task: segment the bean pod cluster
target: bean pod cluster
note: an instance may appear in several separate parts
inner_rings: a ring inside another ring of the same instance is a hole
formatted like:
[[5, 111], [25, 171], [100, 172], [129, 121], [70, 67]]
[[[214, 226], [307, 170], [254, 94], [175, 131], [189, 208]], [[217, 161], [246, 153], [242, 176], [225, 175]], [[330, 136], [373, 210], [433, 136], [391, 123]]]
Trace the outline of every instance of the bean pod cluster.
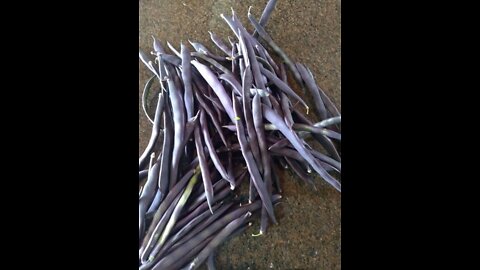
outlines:
[[[167, 42], [168, 52], [159, 40], [153, 37], [153, 49], [151, 53], [139, 52], [140, 59], [153, 74], [146, 83], [142, 99], [144, 112], [153, 125], [150, 140], [139, 160], [139, 269], [196, 269], [205, 263], [209, 269], [215, 269], [213, 254], [222, 242], [244, 231], [254, 217], [260, 217], [259, 235], [266, 233], [268, 226], [277, 223], [274, 207], [281, 199], [281, 187], [276, 172], [279, 168], [289, 168], [304, 182], [315, 187], [314, 172], [334, 189], [341, 191], [340, 173], [341, 169], [341, 115], [336, 106], [318, 85], [313, 74], [307, 66], [292, 61], [265, 31], [265, 26], [277, 2], [271, 0], [267, 4], [259, 21], [248, 10], [248, 18], [254, 30], [251, 34], [242, 24], [233, 11], [231, 16], [220, 15], [235, 35], [227, 41], [209, 31], [213, 43], [221, 54], [214, 53], [201, 43], [189, 42], [193, 50], [183, 43], [177, 48]], [[287, 80], [288, 71], [292, 74], [297, 88], [309, 93], [312, 102], [307, 103]], [[313, 110], [320, 121], [315, 123], [309, 117]], [[152, 95], [156, 97], [156, 107], [149, 106]]]

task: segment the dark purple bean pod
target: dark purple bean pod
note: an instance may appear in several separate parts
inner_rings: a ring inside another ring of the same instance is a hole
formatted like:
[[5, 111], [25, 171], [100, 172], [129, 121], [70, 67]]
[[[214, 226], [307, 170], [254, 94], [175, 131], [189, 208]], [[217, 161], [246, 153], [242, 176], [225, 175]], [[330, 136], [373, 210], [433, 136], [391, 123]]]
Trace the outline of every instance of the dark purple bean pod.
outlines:
[[[278, 74], [278, 73], [270, 63], [269, 64], [267, 60], [258, 56], [256, 56], [257, 61], [263, 65], [263, 67], [265, 67], [271, 72], [274, 74]], [[262, 75], [264, 83], [266, 83], [266, 77]]]
[[195, 51], [205, 54], [209, 52], [209, 50], [202, 44], [198, 42], [193, 42], [189, 40], [188, 41], [192, 46], [195, 50]]
[[341, 162], [341, 157], [332, 141], [326, 136], [322, 134], [319, 134], [313, 133], [311, 134], [314, 139], [318, 141], [327, 152], [329, 154], [336, 160], [340, 162]]
[[305, 161], [305, 160], [296, 150], [286, 147], [282, 148], [274, 148], [270, 150], [269, 150], [273, 155], [282, 157], [295, 159], [301, 161]]
[[[140, 247], [140, 259], [143, 264], [148, 263], [153, 261], [149, 259], [152, 251], [155, 247], [161, 234], [167, 223], [177, 204], [181, 197], [179, 193], [175, 198], [173, 202], [168, 207], [165, 212], [161, 217], [158, 223], [154, 224], [152, 220], [150, 227], [153, 227], [151, 237], [145, 236], [144, 241], [145, 245]], [[155, 215], [154, 218], [155, 220]]]
[[[177, 90], [182, 99], [182, 103], [183, 101], [183, 82], [181, 79], [181, 73], [180, 66], [176, 66], [166, 63], [167, 69], [168, 70], [166, 73], [172, 75], [170, 75], [173, 79]], [[185, 109], [183, 106], [183, 110], [185, 111]], [[170, 71], [171, 69], [171, 73], [167, 72]]]
[[[323, 135], [319, 134], [312, 134], [312, 137], [319, 142], [319, 143], [328, 153], [330, 155], [337, 161], [341, 161], [341, 158], [335, 146], [331, 140], [327, 137]], [[293, 111], [296, 118], [301, 122], [309, 125], [313, 125], [312, 121], [311, 121], [297, 109], [293, 108]]]
[[[264, 48], [264, 47], [256, 38], [249, 34], [246, 38], [249, 40], [256, 53], [259, 57], [264, 59], [270, 64], [271, 64], [267, 58], [267, 52]], [[275, 65], [276, 67], [276, 63], [273, 64], [272, 67]]]
[[220, 122], [222, 122], [222, 120], [220, 119], [223, 114], [220, 112], [226, 112], [226, 111], [221, 102], [218, 98], [213, 95], [213, 96], [204, 95], [204, 97], [208, 99], [208, 100], [212, 102], [214, 109], [218, 110], [217, 111], [217, 116]]
[[[266, 5], [262, 13], [259, 23], [262, 27], [265, 27], [271, 14], [275, 8], [277, 1], [278, 0], [269, 0]], [[258, 33], [255, 31], [254, 30], [253, 37], [258, 37]]]
[[198, 124], [198, 122], [199, 110], [196, 115], [189, 120], [187, 122], [185, 126], [185, 137], [181, 148], [185, 150], [183, 158], [180, 160], [185, 163], [191, 162], [192, 158], [194, 158], [193, 151], [194, 153], [193, 148], [194, 148], [193, 144], [189, 144], [189, 142], [193, 142], [193, 138], [192, 137], [194, 130], [194, 129]]
[[232, 102], [221, 83], [218, 80], [215, 74], [212, 73], [208, 67], [193, 59], [192, 63], [196, 68], [205, 80], [208, 83], [220, 100], [225, 110], [232, 122], [235, 122], [235, 119], [233, 109]]
[[326, 163], [332, 166], [338, 170], [339, 171], [341, 171], [341, 162], [339, 162], [336, 160], [321, 153], [315, 150], [312, 149], [310, 150], [313, 156]]
[[140, 267], [139, 270], [145, 270], [149, 269], [154, 270], [175, 269], [179, 269], [186, 264], [204, 247], [212, 240], [214, 236], [209, 236], [194, 246], [188, 246], [186, 245], [182, 255], [175, 258], [169, 257], [170, 254], [160, 260], [157, 264], [150, 268], [151, 264], [147, 267]]
[[268, 150], [274, 150], [283, 148], [289, 145], [290, 145], [290, 143], [288, 139], [284, 138], [277, 141], [268, 147]]
[[[319, 163], [322, 167], [324, 167], [327, 172], [331, 172], [335, 171], [339, 173], [341, 173], [341, 171], [340, 171], [336, 168], [329, 164], [322, 161], [318, 159], [317, 159]], [[311, 173], [311, 169], [310, 167], [310, 172], [308, 173]]]
[[169, 236], [175, 224], [178, 219], [180, 214], [189, 198], [192, 192], [195, 185], [198, 181], [199, 173], [195, 173], [189, 181], [188, 185], [184, 190], [179, 200], [176, 204], [174, 209], [163, 231], [154, 248], [151, 252], [149, 256], [149, 261], [152, 261], [157, 255], [163, 245]]
[[194, 116], [194, 105], [192, 87], [191, 61], [191, 58], [189, 49], [181, 43], [181, 55], [182, 75], [182, 79], [184, 83], [184, 99], [187, 117], [188, 120]]
[[144, 219], [147, 219], [147, 216], [152, 215], [152, 219], [153, 218], [153, 214], [155, 213], [159, 206], [161, 202], [163, 194], [162, 193], [159, 189], [157, 189], [153, 200], [150, 206], [145, 215], [146, 215], [146, 218]]
[[180, 93], [170, 77], [167, 81], [169, 89], [169, 95], [173, 114], [174, 132], [174, 141], [173, 148], [170, 174], [169, 189], [173, 188], [173, 187], [177, 181], [178, 170], [183, 150], [183, 144], [185, 136], [185, 121], [184, 103], [182, 97]]
[[235, 189], [235, 181], [229, 177], [226, 170], [222, 164], [221, 161], [216, 152], [208, 130], [208, 126], [206, 120], [205, 114], [202, 109], [200, 113], [200, 128], [202, 132], [203, 136], [203, 138], [208, 149], [210, 156], [211, 159], [215, 167], [220, 174], [223, 178], [225, 180], [229, 182], [232, 190]]
[[[212, 180], [212, 187], [216, 187], [215, 186], [216, 183], [220, 182], [220, 176], [217, 170], [214, 169], [212, 160], [208, 158], [208, 164], [209, 170], [211, 173], [210, 177]], [[205, 196], [204, 186], [203, 185], [199, 185], [192, 196], [193, 198], [189, 203], [189, 205], [191, 205], [196, 199], [197, 198], [201, 196]], [[208, 150], [205, 146], [204, 149], [204, 154], [208, 156]], [[214, 188], [214, 194], [216, 190]], [[186, 209], [190, 209], [190, 206]]]
[[[169, 238], [158, 253], [157, 256], [162, 257], [166, 254], [175, 243], [180, 240], [189, 232], [195, 228], [198, 224], [206, 219], [211, 216], [211, 211], [207, 210], [199, 214], [188, 220], [188, 223], [181, 219], [174, 227], [173, 231], [177, 232]], [[231, 202], [226, 209], [221, 203], [212, 206], [215, 212], [220, 211], [222, 213], [232, 205]]]
[[198, 269], [199, 266], [203, 264], [209, 255], [221, 244], [226, 240], [226, 238], [242, 225], [246, 224], [249, 218], [252, 214], [248, 211], [246, 214], [232, 221], [225, 226], [202, 250], [195, 258], [190, 265], [188, 269], [190, 270], [194, 269]]
[[[190, 216], [190, 215], [185, 216], [183, 219], [178, 221], [173, 231], [178, 231], [167, 241], [170, 243], [170, 247], [179, 240], [181, 240], [186, 234], [195, 229], [198, 224], [213, 215], [211, 213], [208, 209], [198, 214]], [[212, 207], [215, 213], [219, 212], [218, 215], [220, 216], [229, 208], [234, 204], [231, 202], [225, 204], [222, 202], [216, 204]]]
[[[270, 196], [268, 196], [268, 192], [257, 167], [253, 156], [250, 148], [246, 139], [245, 134], [244, 128], [241, 120], [240, 119], [235, 122], [237, 129], [237, 135], [242, 151], [242, 155], [243, 155], [254, 184], [259, 195], [270, 217], [275, 224], [277, 223], [274, 213], [272, 202]], [[235, 115], [242, 115], [239, 102], [236, 97], [232, 95], [234, 106]]]
[[177, 67], [181, 66], [182, 62], [181, 58], [175, 55], [167, 54], [159, 54], [160, 58], [166, 63], [170, 64], [176, 67]]
[[229, 146], [228, 145], [227, 141], [223, 133], [222, 128], [218, 120], [211, 109], [206, 103], [202, 96], [203, 95], [197, 92], [199, 91], [195, 91], [195, 97], [196, 97], [200, 107], [203, 108], [208, 115], [217, 131], [221, 139], [225, 146]]
[[278, 87], [283, 92], [299, 102], [307, 109], [307, 113], [308, 115], [309, 107], [302, 98], [291, 89], [289, 85], [284, 82], [275, 75], [268, 70], [262, 67], [260, 67], [261, 73], [264, 75]]
[[289, 69], [290, 69], [294, 76], [294, 78], [300, 86], [304, 89], [303, 82], [299, 73], [291, 59], [288, 56], [273, 40], [264, 29], [256, 20], [250, 12], [250, 8], [249, 7], [248, 13], [248, 17], [255, 29], [266, 43], [271, 47], [273, 51], [279, 55], [283, 60]]
[[[182, 239], [184, 242], [180, 241], [170, 249], [174, 250], [164, 258], [170, 257], [177, 258], [177, 256], [181, 256], [184, 251], [184, 246], [192, 247], [196, 245], [206, 238], [216, 233], [219, 229], [224, 228], [227, 224], [233, 220], [238, 218], [248, 212], [253, 212], [259, 210], [262, 204], [261, 204], [260, 200], [250, 204], [243, 205], [231, 211], [220, 218], [212, 216], [205, 221], [194, 230], [189, 233], [192, 237], [188, 239]], [[278, 196], [271, 196], [274, 201], [278, 200]]]
[[251, 39], [257, 51], [262, 51], [264, 55], [262, 58], [266, 59], [268, 63], [272, 66], [276, 74], [280, 74], [280, 70], [278, 65], [277, 64], [270, 55], [269, 53], [260, 42], [256, 39], [252, 37]]
[[[245, 40], [242, 34], [242, 32], [239, 27], [238, 31], [239, 35], [238, 49], [239, 55], [236, 57], [239, 59], [243, 59], [243, 62], [239, 62], [241, 65], [242, 63], [244, 68], [247, 66], [251, 66], [250, 59], [248, 56], [248, 52], [246, 46]], [[244, 70], [240, 73], [243, 74], [244, 74], [245, 71]]]
[[207, 49], [204, 45], [198, 42], [193, 42], [189, 40], [189, 42], [195, 50], [199, 53], [203, 54], [208, 57], [217, 61], [227, 61], [229, 60], [225, 57], [222, 57], [214, 54]]
[[[217, 98], [217, 100], [212, 102], [214, 111], [216, 112], [217, 116], [219, 122], [222, 123], [225, 121], [224, 113], [221, 112], [226, 112], [223, 110], [219, 108], [221, 107], [217, 106], [220, 103]], [[213, 100], [207, 97], [209, 96], [206, 96], [211, 102]], [[219, 102], [216, 102], [217, 101]]]
[[145, 227], [145, 215], [148, 209], [154, 198], [157, 187], [158, 174], [159, 168], [159, 164], [155, 163], [149, 170], [149, 175], [141, 193], [139, 200], [139, 239], [141, 239], [144, 233]]
[[[252, 103], [252, 111], [253, 119], [255, 130], [257, 134], [262, 163], [263, 169], [263, 177], [267, 190], [269, 196], [273, 195], [272, 194], [272, 190], [271, 167], [271, 159], [269, 153], [267, 149], [267, 143], [265, 134], [263, 126], [263, 113], [262, 109], [261, 98], [259, 95], [254, 95]], [[266, 232], [268, 224], [268, 216], [264, 207], [263, 206], [261, 213], [262, 217], [261, 220], [260, 235]]]
[[[208, 203], [208, 202], [204, 200], [204, 195], [202, 195], [203, 199], [203, 201], [199, 201], [199, 205], [194, 209], [187, 209], [187, 211], [191, 211], [184, 216], [182, 216], [182, 220], [184, 218], [191, 218], [191, 217], [199, 214], [206, 210], [209, 210]], [[223, 186], [225, 187], [218, 192], [214, 191], [215, 194], [212, 203], [213, 204], [222, 200], [232, 194], [230, 188], [226, 187], [226, 185]], [[200, 200], [202, 199], [201, 197]]]
[[[222, 207], [220, 208], [212, 214], [205, 220], [200, 223], [175, 243], [171, 246], [170, 250], [175, 250], [191, 240], [193, 238], [203, 231], [211, 227], [213, 223], [222, 218], [222, 216], [228, 215], [232, 213], [231, 204], [227, 207]], [[205, 202], [198, 207], [192, 213], [198, 214], [204, 212], [207, 208]], [[230, 213], [226, 212], [230, 209]], [[229, 192], [228, 190], [225, 191]]]
[[171, 189], [169, 191], [167, 195], [160, 205], [158, 209], [154, 215], [152, 222], [148, 229], [140, 248], [140, 253], [142, 253], [146, 248], [150, 240], [155, 231], [156, 226], [157, 226], [168, 210], [168, 208], [175, 204], [174, 202], [177, 198], [181, 198], [178, 196], [183, 189], [186, 185], [189, 179], [194, 175], [195, 171], [196, 170], [192, 169], [187, 172], [177, 184]]
[[197, 111], [196, 115], [191, 118], [187, 120], [185, 127], [185, 135], [184, 142], [189, 140], [191, 136], [193, 133], [195, 127], [198, 123], [199, 111]]
[[[207, 62], [220, 71], [227, 74], [232, 74], [231, 71], [219, 63], [213, 58], [208, 55], [200, 53], [201, 52], [193, 52], [192, 51], [191, 56], [198, 58], [199, 58]], [[196, 60], [198, 60], [197, 58]]]
[[292, 127], [294, 123], [290, 108], [290, 102], [288, 98], [285, 93], [280, 93], [281, 98], [280, 101], [281, 106], [285, 121], [285, 122], [290, 129]]
[[[313, 152], [315, 150], [311, 150], [314, 157], [315, 157], [322, 167], [324, 167], [327, 172], [334, 171], [340, 172], [341, 167], [339, 162], [338, 162], [333, 159], [318, 152]], [[271, 154], [275, 156], [292, 158], [301, 162], [305, 162], [305, 159], [295, 150], [286, 147], [282, 148], [274, 148], [270, 150]], [[319, 154], [323, 156], [322, 158], [318, 158], [320, 157], [316, 155]]]
[[301, 124], [294, 124], [292, 129], [299, 131], [306, 131], [310, 133], [318, 134], [323, 135], [327, 137], [341, 141], [341, 134], [331, 130], [325, 128], [321, 128], [309, 125]]
[[268, 97], [262, 100], [266, 101], [264, 100], [268, 99], [270, 101], [270, 105], [269, 107], [274, 109], [282, 118], [284, 118], [283, 111], [280, 104], [279, 103], [273, 95], [269, 95]]
[[306, 173], [298, 162], [297, 160], [291, 159], [286, 157], [285, 159], [294, 173], [301, 179], [308, 184], [313, 186], [316, 189], [314, 182], [310, 178], [307, 173]]
[[266, 106], [263, 106], [263, 110], [264, 116], [268, 121], [275, 125], [284, 136], [289, 139], [293, 146], [302, 156], [309, 164], [324, 180], [335, 188], [339, 191], [341, 191], [341, 183], [328, 174], [325, 169], [318, 164], [313, 156], [305, 147], [301, 141], [295, 133], [287, 127], [287, 126], [277, 113], [272, 110]]
[[204, 153], [204, 149], [201, 136], [200, 134], [200, 130], [198, 126], [196, 126], [194, 131], [194, 135], [197, 154], [199, 160], [199, 164], [202, 176], [202, 180], [204, 185], [205, 192], [209, 208], [212, 213], [213, 213], [212, 207], [213, 201], [213, 195], [214, 197], [212, 183], [210, 176], [210, 172], [208, 167], [206, 158]]
[[228, 83], [232, 86], [232, 88], [237, 94], [241, 96], [242, 94], [241, 90], [242, 88], [242, 87], [238, 81], [232, 73], [224, 73], [219, 76], [219, 80], [220, 79]]
[[[227, 208], [223, 207], [212, 214], [214, 215], [209, 216], [207, 220], [198, 225], [189, 233], [176, 243], [171, 249], [175, 249], [179, 246], [188, 241], [188, 240], [196, 235], [207, 227], [213, 222], [223, 215]], [[230, 192], [228, 189], [224, 189], [223, 191], [215, 195], [215, 201], [219, 201], [225, 198]], [[203, 203], [192, 212], [193, 214], [195, 211], [195, 216], [207, 210], [207, 206], [206, 203]], [[244, 179], [248, 171], [244, 170], [236, 179], [236, 184], [239, 185]], [[282, 197], [278, 195], [272, 197], [272, 200], [277, 201]], [[256, 207], [251, 204], [246, 204], [252, 207]], [[257, 201], [261, 206], [260, 202]], [[253, 211], [258, 208], [255, 208]]]
[[[198, 189], [199, 193], [195, 194], [196, 196], [192, 198], [192, 200], [187, 208], [186, 207], [185, 213], [189, 213], [196, 209], [200, 204], [204, 202], [206, 198], [206, 194], [203, 188], [203, 190]], [[213, 193], [216, 194], [219, 192], [223, 191], [223, 189], [227, 188], [227, 181], [222, 181], [222, 179], [220, 179], [213, 184], [212, 183]], [[216, 178], [213, 173], [212, 174], [211, 179]]]
[[220, 37], [219, 37], [214, 33], [210, 31], [207, 32], [210, 34], [211, 39], [216, 46], [227, 55], [230, 57], [233, 57], [233, 55], [231, 55], [231, 51], [226, 44], [222, 41]]
[[197, 69], [193, 68], [195, 69], [192, 69], [192, 76], [194, 84], [195, 85], [197, 90], [206, 95], [211, 95], [211, 89], [208, 84], [203, 78], [201, 74], [199, 73]]
[[304, 82], [306, 87], [310, 92], [313, 98], [313, 101], [315, 109], [317, 110], [318, 116], [321, 120], [323, 120], [327, 118], [327, 111], [323, 100], [320, 95], [318, 88], [315, 83], [314, 79], [310, 75], [307, 70], [305, 66], [299, 63], [296, 63], [296, 66], [299, 73], [301, 77]]
[[248, 51], [241, 53], [245, 56], [243, 57], [248, 56], [244, 59], [247, 60], [248, 57], [248, 62], [250, 63], [250, 67], [252, 72], [252, 76], [255, 83], [255, 86], [259, 89], [266, 91], [261, 71], [260, 66], [258, 63], [254, 50], [250, 40], [248, 37], [250, 35], [241, 24], [239, 21], [238, 23], [240, 26], [239, 36], [242, 41], [242, 38], [245, 44], [245, 49]]
[[252, 84], [252, 74], [250, 70], [247, 66], [243, 75], [242, 80], [242, 91], [243, 91], [242, 95], [243, 111], [246, 125], [250, 148], [259, 170], [260, 174], [263, 174], [263, 166], [261, 158], [257, 135], [254, 124], [253, 120], [252, 111], [252, 104], [250, 94], [250, 88]]
[[[317, 84], [316, 87], [319, 91], [320, 95], [322, 98], [326, 107], [329, 112], [331, 117], [339, 116], [341, 115], [340, 112], [335, 105], [331, 100], [325, 93]], [[308, 73], [309, 73], [311, 78], [315, 78], [313, 76], [313, 74], [307, 66]]]
[[280, 72], [279, 77], [283, 82], [288, 83], [287, 73], [286, 71], [285, 64], [283, 63], [281, 63], [279, 68]]
[[[224, 19], [234, 33], [237, 38], [240, 39], [239, 32], [238, 33], [239, 29], [237, 22], [238, 21], [233, 20], [233, 18], [228, 17], [223, 14], [220, 14], [221, 18]], [[229, 41], [233, 47], [235, 42], [229, 37], [228, 36]], [[234, 53], [233, 55], [235, 55]]]
[[[292, 123], [294, 124], [288, 128], [298, 132], [304, 131], [309, 133], [323, 135], [327, 137], [341, 141], [341, 134], [334, 131], [309, 125], [296, 123]], [[271, 131], [273, 130], [277, 130], [276, 126], [266, 124], [265, 126], [265, 130]], [[288, 124], [286, 118], [284, 119], [288, 126]]]
[[163, 199], [167, 193], [169, 188], [170, 177], [171, 160], [172, 154], [172, 150], [174, 138], [174, 129], [172, 121], [172, 116], [169, 103], [167, 100], [165, 103], [165, 110], [163, 115], [164, 121], [163, 143], [162, 148], [162, 155], [160, 161], [160, 168], [158, 182], [159, 190], [161, 194], [161, 202]]

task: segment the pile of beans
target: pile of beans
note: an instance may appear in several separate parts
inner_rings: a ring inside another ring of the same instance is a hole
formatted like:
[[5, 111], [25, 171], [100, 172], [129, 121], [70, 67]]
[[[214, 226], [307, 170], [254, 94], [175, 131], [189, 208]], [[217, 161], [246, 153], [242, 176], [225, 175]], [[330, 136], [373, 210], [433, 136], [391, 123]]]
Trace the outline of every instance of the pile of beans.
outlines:
[[[338, 179], [341, 171], [340, 147], [341, 139], [341, 116], [339, 110], [317, 84], [311, 71], [305, 65], [293, 62], [263, 29], [277, 1], [269, 1], [258, 22], [249, 11], [248, 18], [255, 31], [250, 34], [232, 11], [232, 16], [221, 15], [236, 37], [226, 41], [210, 31], [210, 38], [222, 54], [216, 54], [197, 42], [189, 42], [195, 51], [182, 43], [179, 50], [167, 42], [171, 52], [167, 52], [159, 40], [153, 38], [153, 50], [150, 54], [140, 51], [140, 59], [153, 74], [146, 84], [142, 100], [143, 109], [153, 125], [150, 140], [139, 161], [139, 269], [196, 269], [204, 263], [210, 269], [215, 269], [213, 255], [216, 248], [227, 239], [243, 232], [255, 215], [260, 217], [259, 235], [266, 233], [268, 225], [277, 223], [273, 206], [281, 200], [281, 187], [274, 168], [278, 166], [289, 168], [306, 183], [315, 186], [312, 171], [316, 173], [332, 187], [340, 191], [342, 186]], [[313, 108], [320, 122], [314, 123], [308, 118], [310, 107], [292, 88], [287, 79], [287, 72], [291, 73], [298, 88], [310, 94]], [[155, 82], [159, 84], [155, 109], [149, 106]], [[266, 47], [282, 60], [275, 62]], [[317, 141], [318, 151], [309, 144], [309, 140]], [[242, 190], [249, 194], [242, 196]]]

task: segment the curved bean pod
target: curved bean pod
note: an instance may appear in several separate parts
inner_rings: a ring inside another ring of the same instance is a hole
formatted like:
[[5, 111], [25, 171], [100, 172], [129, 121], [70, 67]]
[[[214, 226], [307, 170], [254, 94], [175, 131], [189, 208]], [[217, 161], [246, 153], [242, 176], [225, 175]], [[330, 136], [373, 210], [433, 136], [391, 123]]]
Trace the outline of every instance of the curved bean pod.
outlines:
[[336, 125], [341, 123], [341, 116], [335, 116], [337, 117], [332, 117], [324, 120], [320, 122], [314, 124], [315, 127], [325, 127], [333, 125]]
[[174, 131], [174, 141], [173, 148], [170, 174], [169, 189], [173, 188], [177, 180], [178, 169], [183, 150], [183, 144], [185, 136], [185, 122], [184, 103], [180, 94], [178, 90], [172, 80], [172, 78], [168, 78], [167, 81], [169, 89], [169, 96], [172, 108], [173, 115]]
[[204, 110], [201, 110], [200, 115], [200, 125], [205, 143], [208, 149], [210, 156], [211, 159], [215, 167], [223, 178], [224, 179], [229, 182], [232, 190], [235, 189], [235, 183], [234, 179], [231, 179], [226, 170], [222, 164], [216, 152], [212, 141], [209, 133], [205, 115], [203, 111]]
[[262, 67], [260, 67], [261, 73], [264, 75], [278, 87], [281, 91], [285, 92], [285, 93], [301, 103], [302, 103], [307, 110], [307, 115], [308, 113], [309, 107], [302, 98], [291, 89], [290, 86], [281, 80], [274, 74]]
[[204, 185], [205, 192], [209, 208], [212, 213], [213, 213], [212, 207], [213, 201], [213, 193], [214, 193], [210, 176], [209, 168], [208, 167], [204, 152], [204, 149], [201, 136], [200, 135], [200, 131], [198, 126], [196, 126], [194, 132], [195, 142], [197, 154], [199, 160], [199, 164], [202, 176], [202, 180]]
[[229, 146], [228, 145], [227, 141], [223, 133], [222, 128], [218, 120], [211, 109], [206, 103], [201, 94], [200, 94], [196, 91], [195, 90], [195, 95], [200, 106], [201, 107], [202, 107], [209, 116], [221, 139], [225, 146]]
[[318, 88], [315, 83], [314, 78], [308, 75], [310, 75], [307, 70], [305, 66], [299, 63], [296, 63], [296, 66], [299, 73], [306, 86], [306, 87], [310, 92], [313, 98], [313, 102], [317, 111], [318, 115], [321, 120], [323, 120], [327, 118], [327, 113], [325, 105], [323, 100], [320, 95]]
[[184, 99], [187, 116], [187, 119], [193, 118], [194, 114], [194, 105], [192, 87], [191, 61], [190, 52], [188, 48], [181, 43], [181, 55], [182, 75], [182, 79], [184, 83]]
[[[235, 121], [237, 131], [237, 135], [242, 151], [242, 155], [243, 155], [254, 184], [258, 192], [263, 204], [266, 208], [267, 212], [274, 223], [277, 223], [274, 213], [271, 198], [268, 194], [265, 184], [262, 180], [262, 178], [258, 169], [256, 166], [255, 161], [247, 141], [245, 137], [244, 129], [241, 120]], [[241, 115], [241, 111], [239, 102], [236, 97], [232, 95], [234, 105], [235, 115]]]
[[313, 156], [310, 152], [306, 150], [303, 144], [295, 133], [289, 129], [282, 119], [271, 109], [266, 106], [263, 106], [263, 110], [265, 118], [270, 122], [275, 125], [286, 138], [288, 138], [294, 147], [310, 165], [324, 180], [335, 188], [339, 191], [341, 191], [341, 183], [328, 174], [325, 169], [318, 164]]
[[210, 31], [207, 32], [210, 34], [211, 39], [216, 46], [227, 55], [231, 57], [232, 57], [231, 52], [231, 51], [225, 43], [214, 33]]
[[[265, 27], [269, 18], [271, 14], [275, 8], [277, 1], [278, 0], [269, 0], [266, 5], [262, 13], [259, 23], [262, 27]], [[259, 36], [257, 35], [259, 34], [255, 31], [253, 35], [255, 37]]]
[[206, 247], [203, 248], [201, 252], [197, 255], [188, 268], [189, 270], [196, 269], [200, 266], [215, 249], [230, 235], [238, 228], [242, 225], [246, 223], [248, 219], [252, 214], [248, 212], [241, 217], [234, 220], [229, 223], [208, 243]]
[[216, 76], [212, 73], [208, 67], [202, 64], [195, 60], [193, 60], [192, 63], [196, 68], [205, 80], [210, 86], [216, 94], [220, 100], [226, 112], [230, 118], [232, 122], [235, 122], [235, 119], [231, 100], [222, 85], [218, 80]]
[[272, 48], [274, 52], [278, 54], [283, 60], [289, 68], [293, 74], [295, 79], [300, 86], [304, 89], [303, 83], [300, 75], [294, 64], [290, 58], [288, 56], [273, 40], [266, 32], [263, 27], [259, 24], [250, 12], [250, 8], [249, 7], [248, 16], [248, 17], [255, 29], [266, 43]]

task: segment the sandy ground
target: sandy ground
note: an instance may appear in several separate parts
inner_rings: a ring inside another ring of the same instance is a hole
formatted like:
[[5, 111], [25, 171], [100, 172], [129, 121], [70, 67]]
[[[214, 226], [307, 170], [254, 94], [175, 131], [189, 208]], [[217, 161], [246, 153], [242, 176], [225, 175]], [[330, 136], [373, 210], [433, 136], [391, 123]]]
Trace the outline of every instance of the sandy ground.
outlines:
[[[216, 259], [218, 269], [340, 269], [341, 247], [340, 241], [341, 235], [341, 194], [325, 184], [321, 179], [317, 180], [317, 192], [301, 182], [287, 170], [280, 173], [284, 199], [277, 209], [278, 225], [271, 227], [266, 236], [252, 237], [250, 234], [258, 232], [258, 222], [253, 224], [244, 234], [231, 240], [220, 247]], [[323, 1], [307, 0], [279, 0], [266, 28], [272, 37], [294, 61], [305, 63], [313, 72], [319, 85], [340, 108], [340, 75], [341, 71], [340, 30], [340, 1], [336, 0]], [[221, 13], [230, 14], [232, 6], [247, 29], [252, 29], [247, 18], [248, 7], [253, 5], [252, 12], [258, 20], [267, 1], [244, 1], [222, 0], [186, 1], [140, 0], [139, 21], [139, 47], [149, 52], [152, 46], [151, 35], [155, 35], [166, 45], [167, 40], [178, 48], [180, 41], [199, 41], [215, 51], [207, 31], [212, 31], [221, 36], [233, 36], [228, 27], [220, 17]], [[151, 128], [141, 109], [139, 109], [140, 151], [146, 146]], [[139, 102], [144, 84], [150, 75], [144, 66], [139, 62]]]

